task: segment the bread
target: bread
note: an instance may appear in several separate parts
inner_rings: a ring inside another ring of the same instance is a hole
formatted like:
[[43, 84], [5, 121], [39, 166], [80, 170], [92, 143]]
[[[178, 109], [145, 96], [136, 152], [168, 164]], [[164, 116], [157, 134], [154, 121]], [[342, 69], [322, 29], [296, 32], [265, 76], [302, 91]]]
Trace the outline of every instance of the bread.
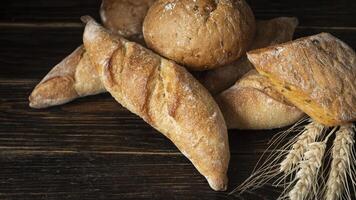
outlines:
[[29, 97], [30, 107], [37, 108], [43, 108], [63, 104], [80, 97], [97, 94], [105, 91], [104, 87], [94, 67], [90, 62], [86, 52], [82, 46], [80, 46], [71, 54], [51, 70], [35, 88]]
[[178, 148], [194, 165], [201, 174], [205, 176], [213, 190], [225, 190], [227, 185], [227, 173], [229, 158], [229, 146], [226, 126], [222, 115], [215, 101], [204, 87], [187, 72], [185, 68], [154, 53], [136, 43], [128, 41], [121, 37], [111, 34], [90, 18], [86, 17], [87, 24], [84, 32], [83, 41], [92, 62], [96, 65], [105, 87], [116, 100], [126, 108], [140, 117], [171, 140]]
[[294, 105], [307, 114], [316, 121], [327, 126], [334, 126], [344, 124], [355, 121], [356, 117], [356, 56], [354, 50], [341, 41], [330, 34], [326, 33], [322, 33], [282, 44], [252, 51], [248, 53], [248, 58], [262, 75], [266, 76], [276, 89], [288, 99]]
[[199, 71], [211, 69], [230, 63], [236, 60], [245, 53], [253, 38], [255, 30], [255, 22], [253, 14], [247, 3], [243, 0], [222, 0], [218, 1], [212, 0], [195, 0], [197, 1], [185, 0], [176, 1], [170, 0], [159, 0], [154, 3], [149, 10], [145, 18], [143, 25], [143, 32], [146, 43], [150, 48], [162, 55], [184, 65], [189, 69]]
[[304, 113], [292, 105], [280, 94], [271, 86], [268, 80], [257, 72], [255, 69], [252, 69], [231, 87], [223, 92], [216, 96], [216, 100], [225, 118], [228, 129], [271, 129], [284, 127], [293, 124], [299, 120], [304, 116]]
[[[297, 18], [291, 17], [280, 17], [269, 20], [265, 20], [257, 21], [256, 25], [256, 35], [249, 49], [255, 49], [264, 47], [285, 42], [292, 40], [295, 29], [298, 24]], [[253, 65], [247, 59], [246, 54], [239, 59], [232, 63], [219, 68], [214, 69], [202, 72], [198, 76], [198, 80], [214, 95], [215, 95], [230, 87], [239, 79], [250, 70], [253, 69]]]
[[102, 0], [101, 8], [100, 9], [100, 13], [101, 19], [105, 27], [125, 37], [136, 40], [142, 38], [142, 24], [147, 12], [149, 8], [156, 0]]
[[[90, 62], [82, 46], [77, 48], [74, 52], [53, 68], [46, 76], [36, 87], [29, 97], [30, 107], [37, 108], [44, 108], [63, 104], [71, 101], [77, 98], [101, 93], [106, 91], [104, 88], [96, 71]], [[142, 23], [149, 7], [155, 0], [103, 0], [100, 12], [102, 20], [107, 27], [114, 32], [122, 35], [143, 44], [142, 35]]]

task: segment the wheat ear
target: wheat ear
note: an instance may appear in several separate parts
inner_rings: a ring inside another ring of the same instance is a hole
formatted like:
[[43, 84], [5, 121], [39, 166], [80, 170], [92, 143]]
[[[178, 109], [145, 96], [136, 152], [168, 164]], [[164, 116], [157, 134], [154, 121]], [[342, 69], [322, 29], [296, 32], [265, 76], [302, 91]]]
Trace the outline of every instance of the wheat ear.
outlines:
[[336, 136], [333, 145], [332, 152], [331, 157], [332, 155], [332, 160], [331, 164], [329, 177], [327, 181], [326, 187], [325, 200], [334, 200], [341, 199], [342, 195], [346, 188], [346, 198], [351, 199], [349, 190], [348, 189], [347, 176], [353, 174], [354, 166], [350, 165], [353, 164], [353, 146], [355, 141], [353, 140], [354, 134], [354, 125], [346, 125], [340, 127], [340, 129], [336, 132]]
[[323, 131], [324, 127], [324, 126], [316, 122], [312, 122], [305, 126], [305, 128], [303, 132], [300, 136], [297, 137], [296, 141], [292, 146], [290, 152], [286, 155], [285, 159], [281, 162], [280, 167], [280, 171], [285, 173], [286, 174], [293, 170], [294, 168], [302, 159], [303, 154], [305, 153], [308, 146], [310, 144], [316, 141], [317, 137], [319, 137]]
[[307, 198], [311, 190], [315, 190], [315, 186], [317, 182], [319, 169], [320, 169], [325, 151], [326, 145], [326, 141], [322, 142], [315, 142], [308, 145], [307, 150], [303, 155], [303, 159], [300, 163], [300, 169], [297, 173], [295, 179], [296, 183], [293, 188], [289, 193], [289, 198], [292, 200], [303, 200]]

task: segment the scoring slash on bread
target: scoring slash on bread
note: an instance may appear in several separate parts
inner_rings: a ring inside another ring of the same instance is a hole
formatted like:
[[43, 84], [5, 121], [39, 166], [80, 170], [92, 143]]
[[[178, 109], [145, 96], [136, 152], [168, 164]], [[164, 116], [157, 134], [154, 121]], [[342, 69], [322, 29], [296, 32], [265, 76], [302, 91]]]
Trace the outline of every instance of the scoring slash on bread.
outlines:
[[262, 75], [266, 76], [273, 86], [289, 100], [294, 105], [303, 111], [319, 123], [328, 126], [333, 126], [345, 124], [355, 121], [356, 117], [356, 87], [355, 83], [356, 77], [356, 56], [354, 51], [342, 41], [327, 33], [323, 33], [299, 39], [290, 42], [248, 52], [248, 58]]
[[[89, 60], [84, 48], [80, 46], [73, 52], [51, 70], [35, 88], [29, 97], [30, 107], [37, 108], [44, 108], [64, 104], [77, 98], [101, 93], [106, 91], [101, 82], [94, 67]], [[144, 43], [142, 40], [142, 25], [143, 19], [146, 14], [149, 7], [155, 0], [103, 0], [100, 10], [100, 15], [103, 22], [109, 29], [116, 33], [121, 34], [137, 42]]]
[[[258, 20], [256, 24], [256, 34], [249, 49], [250, 50], [266, 47], [271, 45], [278, 44], [292, 40], [295, 29], [298, 24], [298, 19], [293, 17], [280, 17], [269, 20]], [[247, 59], [246, 54], [239, 59], [230, 64], [214, 69], [202, 72], [199, 73], [197, 77], [200, 82], [214, 95], [215, 95], [227, 89], [235, 83], [239, 79], [250, 70], [253, 69], [253, 65]]]
[[253, 13], [247, 3], [243, 0], [235, 1], [237, 0], [194, 0], [196, 1], [186, 0], [175, 1], [169, 0], [159, 0], [154, 3], [149, 10], [145, 18], [143, 25], [143, 33], [147, 46], [160, 54], [185, 66], [189, 69], [199, 71], [216, 68], [232, 62], [244, 54], [253, 39], [255, 31], [255, 21]]
[[121, 37], [113, 35], [88, 16], [82, 19], [87, 22], [83, 37], [84, 45], [87, 50], [91, 60], [98, 70], [105, 87], [118, 102], [128, 109], [142, 118], [153, 127], [170, 139], [178, 148], [193, 164], [201, 174], [205, 176], [210, 186], [215, 190], [226, 190], [227, 184], [227, 172], [230, 155], [226, 125], [220, 110], [212, 97], [204, 87], [184, 68], [171, 61], [167, 60], [136, 43], [128, 41]]
[[43, 108], [63, 104], [83, 96], [93, 95], [104, 92], [105, 90], [100, 78], [94, 67], [90, 62], [88, 55], [82, 46], [80, 46], [71, 54], [52, 69], [34, 89], [29, 98], [30, 106], [34, 108]]

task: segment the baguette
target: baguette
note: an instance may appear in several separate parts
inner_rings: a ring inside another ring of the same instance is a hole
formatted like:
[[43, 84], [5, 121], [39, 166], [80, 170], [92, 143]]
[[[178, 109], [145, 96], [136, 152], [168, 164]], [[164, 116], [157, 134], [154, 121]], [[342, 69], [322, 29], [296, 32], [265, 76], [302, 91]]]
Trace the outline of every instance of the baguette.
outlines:
[[318, 122], [326, 126], [335, 126], [352, 122], [356, 120], [356, 55], [353, 49], [348, 46], [342, 41], [327, 33], [323, 33], [302, 38], [282, 44], [252, 51], [248, 53], [248, 58], [262, 75], [266, 76], [273, 86], [294, 105]]
[[71, 54], [52, 69], [35, 88], [29, 97], [30, 107], [37, 108], [46, 108], [46, 107], [58, 105], [66, 103], [80, 97], [101, 93], [105, 91], [105, 89], [93, 65], [91, 65], [89, 58], [82, 45]]
[[83, 37], [84, 44], [89, 54], [91, 60], [98, 70], [105, 87], [116, 100], [130, 111], [137, 115], [171, 140], [186, 157], [190, 160], [200, 173], [204, 175], [211, 187], [215, 190], [225, 190], [227, 186], [227, 172], [230, 155], [226, 125], [224, 119], [218, 106], [207, 90], [182, 67], [171, 61], [167, 60], [136, 43], [128, 41], [120, 36], [112, 34], [102, 27], [89, 17], [85, 17], [86, 25]]
[[[298, 24], [297, 18], [291, 17], [279, 17], [269, 20], [263, 20], [257, 21], [256, 26], [256, 34], [254, 39], [249, 49], [250, 50], [264, 47], [285, 42], [292, 40], [295, 29]], [[247, 59], [246, 55], [241, 57], [241, 58], [234, 62], [225, 66], [207, 71], [201, 72], [197, 77], [200, 82], [214, 95], [218, 94], [232, 86], [239, 79], [250, 70], [253, 69], [253, 65]]]
[[269, 81], [254, 69], [252, 69], [231, 87], [223, 92], [216, 96], [216, 100], [225, 118], [228, 129], [271, 129], [284, 127], [293, 124], [303, 117], [304, 113], [290, 103], [270, 85]]
[[[106, 91], [103, 86], [97, 73], [87, 57], [84, 49], [81, 45], [71, 54], [52, 69], [34, 89], [29, 98], [29, 105], [33, 108], [44, 108], [64, 104], [81, 97], [98, 94]], [[107, 27], [114, 32], [134, 40], [143, 44], [144, 42], [142, 36], [142, 25], [143, 19], [147, 12], [148, 8], [155, 0], [143, 0], [139, 1], [127, 0], [103, 0], [100, 12], [101, 19]]]

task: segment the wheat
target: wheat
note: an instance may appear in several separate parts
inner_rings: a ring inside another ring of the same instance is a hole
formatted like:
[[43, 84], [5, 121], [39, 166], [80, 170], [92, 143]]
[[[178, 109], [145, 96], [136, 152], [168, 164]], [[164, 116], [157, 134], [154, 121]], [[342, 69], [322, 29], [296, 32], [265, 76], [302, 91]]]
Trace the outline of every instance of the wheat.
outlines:
[[316, 138], [319, 137], [322, 132], [324, 128], [324, 126], [316, 122], [310, 122], [305, 128], [303, 132], [297, 139], [295, 143], [293, 144], [291, 149], [283, 161], [281, 162], [280, 167], [280, 171], [285, 173], [286, 174], [292, 170], [302, 159], [302, 157], [306, 150], [307, 146], [311, 143], [315, 142]]
[[317, 182], [317, 178], [319, 170], [321, 166], [326, 146], [326, 142], [315, 142], [308, 145], [307, 150], [303, 155], [304, 160], [300, 162], [300, 169], [297, 173], [295, 179], [296, 183], [293, 188], [289, 193], [289, 198], [292, 200], [303, 200], [308, 197], [308, 196], [313, 188], [315, 192], [315, 185]]
[[[325, 200], [336, 200], [341, 198], [345, 188], [347, 189], [347, 176], [353, 173], [349, 171], [354, 168], [350, 166], [352, 162], [352, 154], [354, 141], [353, 136], [354, 136], [352, 124], [347, 126], [343, 126], [336, 132], [336, 136], [333, 144], [332, 153], [332, 159], [329, 177], [326, 186]], [[349, 193], [348, 189], [346, 192], [348, 195]]]

